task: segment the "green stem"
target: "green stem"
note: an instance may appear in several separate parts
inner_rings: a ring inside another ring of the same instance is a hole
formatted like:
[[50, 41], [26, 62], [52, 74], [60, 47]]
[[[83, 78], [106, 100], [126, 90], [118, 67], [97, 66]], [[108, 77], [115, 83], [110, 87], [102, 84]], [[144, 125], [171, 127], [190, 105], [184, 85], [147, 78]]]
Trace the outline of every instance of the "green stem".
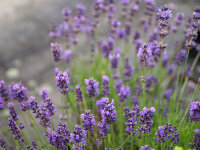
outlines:
[[177, 94], [178, 98], [177, 98], [178, 100], [180, 92], [181, 88], [181, 85], [183, 81], [184, 76], [187, 65], [187, 63], [189, 55], [190, 49], [188, 49], [185, 63], [184, 65], [184, 69], [182, 73], [181, 79], [178, 90], [178, 96]]
[[[200, 56], [200, 51], [196, 56], [194, 61], [193, 62], [192, 66], [191, 67], [191, 72], [192, 74], [195, 67]], [[181, 96], [185, 90], [186, 86], [188, 82], [189, 77], [188, 76], [184, 82], [183, 87], [181, 91]]]

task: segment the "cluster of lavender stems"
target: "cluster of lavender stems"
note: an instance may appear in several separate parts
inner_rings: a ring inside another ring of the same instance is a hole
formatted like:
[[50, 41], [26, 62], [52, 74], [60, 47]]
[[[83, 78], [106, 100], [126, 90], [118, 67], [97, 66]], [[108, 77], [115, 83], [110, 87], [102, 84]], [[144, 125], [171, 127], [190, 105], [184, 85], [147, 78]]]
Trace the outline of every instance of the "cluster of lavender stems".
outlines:
[[[42, 89], [39, 94], [39, 97], [30, 96], [29, 90], [22, 82], [12, 83], [8, 85], [5, 81], [0, 81], [0, 110], [3, 124], [0, 123], [0, 147], [4, 150], [11, 149], [11, 148], [32, 150], [43, 149], [79, 150], [90, 149], [120, 150], [125, 149], [135, 150], [174, 149], [179, 146], [185, 149], [193, 148], [200, 149], [200, 135], [199, 131], [200, 115], [200, 98], [198, 95], [200, 88], [200, 79], [196, 84], [194, 92], [186, 93], [186, 90], [190, 77], [200, 55], [200, 46], [195, 43], [198, 36], [198, 32], [200, 24], [200, 7], [195, 7], [194, 12], [191, 18], [180, 12], [174, 14], [168, 5], [158, 6], [155, 0], [144, 0], [144, 3], [138, 0], [120, 0], [119, 2], [115, 0], [95, 0], [88, 10], [83, 4], [77, 4], [75, 12], [67, 8], [62, 9], [62, 13], [63, 21], [59, 24], [53, 22], [49, 33], [52, 43], [50, 44], [52, 56], [55, 63], [55, 84], [61, 96], [52, 99], [48, 90]], [[185, 36], [184, 47], [176, 46], [182, 41], [177, 41], [173, 44], [167, 43], [168, 35], [177, 35]], [[196, 47], [198, 53], [191, 67], [187, 67], [187, 63], [189, 52]], [[173, 56], [168, 53], [171, 45], [175, 52]], [[138, 17], [139, 11], [143, 12], [143, 18]], [[143, 4], [145, 7], [141, 9]]]

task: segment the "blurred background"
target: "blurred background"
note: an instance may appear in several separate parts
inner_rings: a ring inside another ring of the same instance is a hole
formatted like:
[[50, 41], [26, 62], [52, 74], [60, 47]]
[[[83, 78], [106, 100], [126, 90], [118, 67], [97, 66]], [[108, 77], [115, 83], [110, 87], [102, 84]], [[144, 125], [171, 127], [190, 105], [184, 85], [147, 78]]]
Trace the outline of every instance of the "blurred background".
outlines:
[[[55, 88], [53, 60], [49, 46], [49, 42], [48, 33], [51, 26], [51, 22], [54, 21], [59, 24], [62, 21], [61, 10], [66, 7], [74, 10], [77, 3], [81, 3], [90, 8], [92, 4], [93, 0], [0, 0], [0, 27], [1, 31], [0, 36], [0, 80], [5, 80], [8, 84], [12, 82], [21, 81], [33, 92], [37, 92], [43, 87], [55, 92], [50, 93], [54, 97], [58, 94], [57, 90], [53, 90]], [[179, 12], [184, 12], [186, 15], [191, 16], [195, 5], [200, 4], [200, 0], [157, 0], [157, 4], [158, 6], [169, 3], [175, 9]]]

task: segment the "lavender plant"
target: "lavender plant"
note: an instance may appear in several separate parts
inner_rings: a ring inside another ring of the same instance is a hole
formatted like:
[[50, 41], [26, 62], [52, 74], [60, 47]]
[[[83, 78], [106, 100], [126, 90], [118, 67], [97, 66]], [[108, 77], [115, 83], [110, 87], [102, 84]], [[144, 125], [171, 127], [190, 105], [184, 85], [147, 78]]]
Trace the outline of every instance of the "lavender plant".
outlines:
[[[4, 81], [0, 81], [0, 109], [2, 121], [2, 126], [0, 129], [0, 147], [5, 150], [10, 148], [31, 150], [42, 149], [54, 149], [69, 150], [74, 149], [81, 150], [85, 149], [134, 150], [174, 149], [178, 146], [187, 149], [191, 148], [200, 149], [200, 137], [199, 133], [200, 119], [200, 99], [199, 95], [200, 83], [200, 79], [196, 84], [195, 90], [188, 92], [186, 91], [189, 79], [200, 56], [198, 44], [197, 49], [198, 53], [189, 70], [187, 64], [189, 53], [195, 46], [195, 42], [200, 24], [200, 7], [196, 7], [192, 15], [192, 19], [180, 12], [173, 12], [167, 5], [161, 6], [157, 6], [155, 0], [145, 0], [143, 4], [138, 0], [121, 0], [120, 2], [113, 0], [95, 0], [88, 10], [83, 4], [76, 4], [76, 12], [72, 13], [71, 9], [65, 8], [62, 10], [63, 20], [60, 24], [52, 23], [52, 27], [49, 33], [52, 43], [50, 44], [52, 55], [52, 59], [55, 63], [55, 83], [61, 96], [54, 100], [49, 96], [47, 89], [42, 89], [38, 97], [34, 97], [30, 95], [28, 89], [20, 82], [7, 85]], [[169, 36], [185, 36], [185, 46], [181, 47], [174, 44], [168, 43]], [[140, 22], [138, 17], [139, 11], [145, 13]], [[174, 54], [170, 53], [170, 45], [175, 52]], [[141, 5], [145, 5], [145, 9], [141, 9]]]

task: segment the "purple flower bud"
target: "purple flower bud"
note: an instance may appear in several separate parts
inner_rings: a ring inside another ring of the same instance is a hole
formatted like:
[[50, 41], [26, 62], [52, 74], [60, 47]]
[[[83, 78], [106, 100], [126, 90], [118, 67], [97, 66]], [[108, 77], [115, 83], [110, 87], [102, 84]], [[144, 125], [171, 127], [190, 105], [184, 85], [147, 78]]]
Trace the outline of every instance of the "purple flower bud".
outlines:
[[99, 121], [98, 125], [97, 123], [99, 133], [102, 137], [100, 138], [106, 138], [107, 134], [110, 132], [109, 129], [109, 125], [108, 125], [104, 123]]
[[112, 100], [112, 102], [105, 105], [103, 109], [101, 109], [102, 124], [103, 123], [107, 124], [111, 124], [118, 119], [117, 118], [116, 115], [117, 117], [117, 112], [116, 112], [114, 104], [114, 100]]
[[138, 53], [137, 54], [139, 62], [143, 64], [143, 66], [145, 66], [149, 64], [150, 64], [150, 58], [152, 54], [151, 45], [145, 45], [141, 47], [140, 46]]
[[81, 129], [82, 128], [78, 125], [75, 125], [75, 127], [73, 131], [70, 135], [70, 142], [73, 142], [73, 144], [72, 148], [75, 149], [80, 149], [80, 150], [84, 149], [87, 145], [87, 143], [85, 139], [86, 139], [86, 131]]
[[171, 96], [172, 92], [172, 89], [167, 89], [164, 93], [164, 98], [169, 100]]
[[129, 60], [127, 57], [125, 60], [125, 64], [124, 75], [125, 75], [124, 79], [125, 81], [129, 81], [133, 75], [133, 67], [129, 64]]
[[8, 125], [12, 134], [14, 135], [16, 140], [21, 141], [23, 142], [24, 140], [20, 131], [15, 122], [13, 118], [11, 117], [12, 118], [8, 118]]
[[3, 147], [1, 148], [6, 149], [7, 147], [5, 142], [4, 139], [0, 138], [0, 147]]
[[20, 82], [10, 85], [10, 90], [9, 88], [10, 94], [12, 99], [15, 99], [19, 101], [19, 102], [26, 101], [27, 101], [28, 97], [27, 95], [28, 93], [28, 89], [27, 88], [23, 86], [21, 82]]
[[39, 95], [40, 97], [41, 95], [43, 100], [44, 100], [48, 98], [49, 97], [48, 94], [48, 90], [43, 88], [40, 92]]
[[52, 53], [53, 53], [54, 61], [57, 62], [61, 60], [61, 55], [62, 49], [60, 44], [55, 43], [51, 43]]
[[87, 92], [86, 93], [90, 94], [87, 96], [91, 97], [94, 97], [98, 95], [98, 92], [99, 88], [98, 90], [99, 82], [97, 82], [97, 81], [90, 77], [89, 79], [85, 79], [85, 81], [84, 81], [87, 86]]
[[19, 116], [18, 116], [16, 111], [14, 107], [14, 103], [12, 102], [8, 103], [7, 105], [10, 111], [10, 114], [13, 120], [16, 121], [19, 119]]
[[139, 130], [143, 133], [149, 133], [151, 130], [151, 128], [153, 124], [153, 120], [150, 119], [154, 116], [153, 113], [155, 112], [155, 108], [153, 107], [149, 108], [149, 109], [145, 107], [144, 107], [142, 111], [140, 113], [140, 126]]
[[68, 22], [69, 21], [71, 17], [71, 13], [72, 11], [68, 9], [64, 8], [63, 10], [62, 8], [62, 13], [64, 20], [64, 21]]
[[70, 90], [69, 86], [70, 80], [67, 72], [66, 71], [64, 72], [59, 71], [59, 68], [57, 73], [56, 71], [56, 78], [55, 76], [56, 84], [59, 88], [59, 91], [64, 95], [66, 95]]
[[93, 131], [95, 129], [92, 127], [96, 125], [94, 117], [94, 115], [90, 113], [90, 110], [87, 110], [85, 113], [80, 115], [81, 120], [82, 118], [83, 127], [86, 132], [91, 131]]
[[2, 81], [0, 81], [0, 96], [4, 101], [8, 101], [9, 99], [9, 95], [7, 89], [6, 85], [5, 87], [5, 83], [2, 79]]
[[173, 128], [172, 125], [167, 123], [166, 126], [159, 126], [157, 131], [156, 131], [155, 135], [157, 135], [157, 136], [156, 140], [161, 143], [161, 142], [165, 142], [169, 139], [172, 139], [173, 144], [174, 144], [178, 141], [180, 140], [179, 134], [177, 132], [177, 128], [174, 126]]
[[185, 19], [184, 13], [177, 13], [175, 19], [174, 20], [177, 26], [179, 26], [183, 24], [184, 22], [184, 17]]
[[20, 130], [24, 129], [24, 124], [22, 123], [21, 122], [19, 126]]
[[175, 63], [176, 65], [180, 65], [185, 62], [186, 57], [187, 53], [185, 49], [184, 49], [179, 52], [178, 53], [176, 56]]
[[194, 135], [194, 141], [193, 139], [192, 143], [189, 144], [194, 148], [198, 150], [200, 147], [200, 131], [199, 133], [200, 129], [196, 129], [193, 131], [197, 134]]
[[140, 150], [156, 150], [150, 147], [148, 146], [150, 145], [144, 145], [146, 146], [142, 146]]
[[83, 101], [82, 91], [79, 84], [77, 85], [76, 85], [75, 89], [76, 87], [76, 94], [77, 102], [78, 104]]
[[62, 58], [67, 64], [67, 65], [71, 65], [70, 64], [72, 60], [72, 51], [70, 50], [66, 50], [65, 49], [64, 54]]
[[173, 64], [169, 66], [168, 69], [168, 74], [170, 75], [174, 72], [175, 68], [175, 65]]
[[103, 79], [102, 84], [102, 89], [103, 87], [102, 94], [104, 96], [108, 96], [109, 94], [109, 77], [105, 75], [103, 75], [102, 78]]
[[131, 93], [130, 91], [130, 87], [128, 86], [122, 85], [118, 94], [119, 98], [120, 96], [120, 101], [122, 102], [129, 97], [130, 97]]
[[1, 111], [4, 107], [4, 101], [0, 96], [0, 109]]
[[190, 106], [189, 115], [190, 113], [191, 122], [200, 122], [200, 102], [196, 101], [193, 101]]
[[130, 133], [128, 134], [132, 136], [134, 135], [139, 132], [138, 131], [137, 129], [134, 129], [136, 124], [137, 124], [138, 120], [139, 113], [139, 109], [140, 109], [138, 105], [137, 104], [134, 108], [133, 106], [133, 110], [130, 110], [128, 107], [124, 108], [125, 113], [125, 117], [127, 121], [126, 120], [125, 124], [127, 127], [126, 126], [126, 131]]
[[119, 80], [117, 80], [115, 84], [116, 92], [119, 93], [121, 88], [121, 86], [123, 82], [121, 79]]
[[117, 49], [114, 55], [111, 55], [110, 53], [109, 58], [111, 62], [111, 68], [113, 69], [117, 69], [118, 67], [120, 57], [120, 53]]
[[65, 150], [66, 148], [67, 150], [67, 146], [66, 146], [69, 142], [70, 130], [69, 132], [68, 126], [64, 123], [59, 123], [58, 125], [58, 129], [55, 131], [53, 131], [49, 128], [48, 127], [47, 134], [48, 132], [47, 137], [47, 139], [51, 145], [55, 146], [59, 149]]

